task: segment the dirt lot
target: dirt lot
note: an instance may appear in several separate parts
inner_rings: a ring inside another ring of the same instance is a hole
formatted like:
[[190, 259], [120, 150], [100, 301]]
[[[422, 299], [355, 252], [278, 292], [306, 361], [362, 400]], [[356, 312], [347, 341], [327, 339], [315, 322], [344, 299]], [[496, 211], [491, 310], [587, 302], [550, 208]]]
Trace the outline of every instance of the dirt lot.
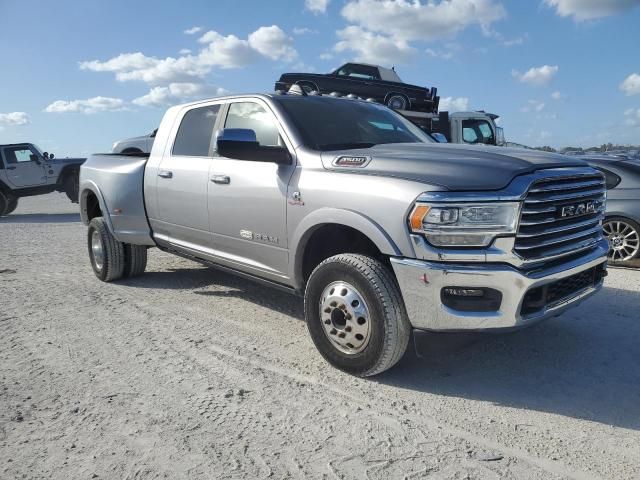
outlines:
[[301, 300], [152, 249], [148, 271], [143, 277], [113, 284], [102, 284], [93, 276], [85, 250], [85, 228], [79, 221], [76, 207], [57, 194], [22, 200], [16, 213], [0, 221], [0, 478], [80, 479], [85, 478], [371, 478], [488, 478], [600, 478], [613, 479], [640, 478], [640, 272], [612, 269], [602, 293], [564, 316], [515, 334], [482, 337], [433, 335], [422, 340], [423, 359], [410, 352], [397, 368], [372, 380], [355, 379], [328, 367], [316, 352], [305, 330]]

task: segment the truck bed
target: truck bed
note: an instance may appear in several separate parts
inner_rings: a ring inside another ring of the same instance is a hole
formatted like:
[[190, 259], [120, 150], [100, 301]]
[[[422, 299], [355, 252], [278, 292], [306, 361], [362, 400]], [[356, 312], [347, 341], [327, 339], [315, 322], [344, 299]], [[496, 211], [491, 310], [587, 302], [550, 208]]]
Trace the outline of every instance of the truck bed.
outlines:
[[[80, 190], [84, 196], [94, 194], [112, 233], [120, 241], [127, 243], [150, 245], [155, 245], [151, 235], [151, 231], [147, 218], [144, 197], [144, 173], [149, 154], [145, 153], [121, 154], [104, 153], [91, 155], [81, 167], [80, 176]], [[85, 225], [89, 223], [89, 216], [85, 206], [80, 212]], [[91, 202], [81, 202], [81, 205], [91, 205]]]

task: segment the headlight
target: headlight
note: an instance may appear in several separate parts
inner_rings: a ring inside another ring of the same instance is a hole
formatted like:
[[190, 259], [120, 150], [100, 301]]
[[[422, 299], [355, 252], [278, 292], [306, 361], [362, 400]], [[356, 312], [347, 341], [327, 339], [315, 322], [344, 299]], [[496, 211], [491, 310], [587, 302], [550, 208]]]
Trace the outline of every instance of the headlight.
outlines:
[[496, 235], [505, 234], [515, 234], [519, 215], [520, 206], [519, 202], [498, 202], [494, 203], [471, 204], [417, 203], [409, 218], [410, 229], [415, 233], [423, 233], [429, 242], [435, 246], [479, 247], [488, 246]]

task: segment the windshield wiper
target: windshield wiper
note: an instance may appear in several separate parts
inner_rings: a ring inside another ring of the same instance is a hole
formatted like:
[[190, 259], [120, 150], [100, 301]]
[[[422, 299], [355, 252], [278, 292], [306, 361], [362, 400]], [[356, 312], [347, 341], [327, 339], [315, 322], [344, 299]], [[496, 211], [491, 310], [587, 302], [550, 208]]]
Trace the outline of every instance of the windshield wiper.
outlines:
[[320, 145], [319, 149], [323, 151], [334, 150], [342, 150], [364, 148], [370, 148], [376, 145], [376, 143], [364, 142], [352, 142], [348, 143], [341, 143]]

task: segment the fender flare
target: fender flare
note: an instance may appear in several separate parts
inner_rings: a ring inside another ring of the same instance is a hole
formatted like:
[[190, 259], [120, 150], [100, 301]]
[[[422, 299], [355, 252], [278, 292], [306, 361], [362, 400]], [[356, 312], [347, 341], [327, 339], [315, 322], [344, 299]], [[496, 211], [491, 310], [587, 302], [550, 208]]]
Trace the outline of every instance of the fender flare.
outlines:
[[290, 275], [297, 287], [302, 287], [302, 270], [305, 248], [311, 236], [316, 230], [324, 225], [331, 224], [341, 225], [355, 229], [370, 239], [383, 254], [397, 256], [401, 255], [401, 251], [393, 240], [382, 227], [372, 219], [353, 210], [333, 208], [326, 207], [316, 210], [305, 217], [297, 226], [290, 240], [290, 247], [296, 248], [291, 268]]
[[87, 210], [87, 198], [90, 192], [91, 193], [96, 196], [107, 227], [110, 233], [115, 236], [113, 227], [104, 197], [100, 189], [95, 182], [86, 179], [81, 186], [79, 198], [81, 219], [84, 224], [88, 226], [90, 222]]
[[82, 165], [65, 165], [60, 172], [57, 180], [57, 184], [60, 186], [64, 186], [64, 182], [66, 179], [67, 175], [69, 175], [71, 171], [77, 171], [78, 177], [80, 174], [80, 166]]

